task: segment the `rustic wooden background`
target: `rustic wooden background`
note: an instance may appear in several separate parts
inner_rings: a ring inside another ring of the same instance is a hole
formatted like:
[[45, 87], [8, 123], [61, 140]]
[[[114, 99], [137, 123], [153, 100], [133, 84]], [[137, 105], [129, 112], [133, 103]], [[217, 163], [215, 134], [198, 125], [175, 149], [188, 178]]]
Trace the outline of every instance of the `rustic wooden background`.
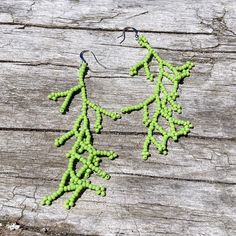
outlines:
[[[154, 1], [142, 0], [97, 0], [93, 1], [83, 0], [1, 0], [0, 5], [0, 178], [0, 235], [129, 235], [160, 236], [164, 235], [199, 236], [236, 236], [236, 106], [236, 1], [228, 0], [158, 0]], [[117, 38], [125, 26], [132, 26], [144, 33], [160, 55], [175, 64], [180, 65], [187, 60], [192, 60], [197, 65], [181, 87], [178, 102], [183, 105], [182, 117], [191, 120], [195, 127], [188, 138], [181, 138], [178, 143], [170, 142], [168, 156], [162, 156], [152, 149], [152, 157], [144, 163], [140, 154], [145, 133], [141, 113], [136, 112], [131, 115], [124, 115], [123, 119], [114, 122], [104, 118], [104, 129], [101, 135], [95, 135], [95, 144], [99, 147], [116, 150], [120, 157], [114, 161], [104, 160], [103, 167], [113, 176], [109, 182], [100, 181], [107, 187], [107, 198], [98, 197], [94, 192], [88, 191], [78, 200], [76, 207], [68, 211], [64, 209], [63, 203], [67, 196], [63, 196], [50, 207], [40, 206], [41, 197], [55, 190], [67, 165], [67, 160], [64, 155], [71, 145], [56, 149], [53, 144], [55, 137], [70, 129], [77, 114], [79, 103], [74, 102], [68, 114], [63, 116], [58, 112], [60, 102], [56, 103], [48, 100], [46, 95], [50, 92], [69, 88], [76, 83], [76, 69], [80, 61], [79, 54], [82, 49], [90, 49], [94, 51], [100, 62], [108, 66], [106, 70], [98, 66], [89, 54], [86, 57], [91, 66], [92, 71], [86, 81], [89, 97], [110, 110], [116, 111], [125, 106], [139, 102], [153, 91], [153, 85], [141, 76], [134, 78], [128, 77], [128, 68], [145, 55], [146, 51], [138, 47], [133, 34], [128, 33], [126, 40], [121, 47]]]

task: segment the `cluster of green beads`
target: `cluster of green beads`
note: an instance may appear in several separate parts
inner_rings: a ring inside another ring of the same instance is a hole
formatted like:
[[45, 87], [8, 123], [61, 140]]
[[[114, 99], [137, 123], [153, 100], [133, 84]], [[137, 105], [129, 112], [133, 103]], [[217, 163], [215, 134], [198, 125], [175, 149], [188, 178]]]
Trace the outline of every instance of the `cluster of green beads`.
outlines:
[[[60, 97], [66, 97], [60, 109], [62, 113], [66, 112], [74, 95], [80, 92], [82, 100], [82, 106], [81, 113], [75, 121], [72, 129], [55, 140], [55, 145], [59, 147], [72, 137], [74, 136], [76, 140], [70, 151], [66, 155], [69, 160], [69, 163], [67, 168], [61, 179], [58, 189], [50, 195], [43, 198], [42, 200], [42, 204], [49, 205], [55, 200], [61, 196], [66, 192], [73, 192], [70, 198], [65, 202], [65, 206], [68, 210], [73, 206], [81, 194], [87, 189], [94, 190], [99, 196], [106, 196], [106, 188], [91, 183], [89, 177], [94, 173], [106, 180], [110, 179], [110, 175], [100, 168], [101, 158], [103, 157], [107, 157], [112, 160], [118, 156], [114, 151], [98, 150], [93, 146], [91, 130], [90, 130], [88, 114], [88, 108], [94, 110], [96, 114], [95, 131], [99, 133], [102, 128], [102, 115], [105, 115], [114, 120], [120, 118], [120, 115], [114, 112], [110, 112], [96, 104], [91, 102], [87, 97], [86, 88], [84, 80], [88, 68], [86, 63], [82, 63], [79, 70], [78, 79], [79, 77], [78, 84], [72, 88], [63, 92], [58, 92], [52, 93], [47, 97], [52, 100], [56, 100]], [[80, 163], [81, 167], [77, 170], [75, 164]], [[87, 157], [81, 156], [85, 153], [87, 153]]]
[[[148, 52], [144, 59], [138, 62], [138, 63], [131, 67], [130, 72], [129, 72], [131, 76], [137, 75], [139, 70], [143, 68], [146, 75], [147, 79], [153, 81], [155, 76], [152, 74], [148, 65], [150, 61], [154, 58], [157, 62], [159, 66], [159, 72], [157, 76], [156, 84], [154, 94], [149, 97], [144, 101], [136, 105], [127, 107], [122, 109], [122, 113], [129, 113], [133, 111], [137, 111], [143, 109], [143, 121], [144, 125], [148, 128], [147, 135], [144, 142], [143, 147], [142, 156], [145, 161], [150, 156], [149, 147], [151, 142], [159, 152], [161, 154], [167, 154], [167, 143], [170, 138], [177, 142], [179, 136], [186, 135], [190, 132], [190, 128], [193, 128], [192, 124], [188, 121], [181, 120], [173, 117], [173, 111], [181, 114], [181, 106], [175, 102], [178, 95], [178, 87], [181, 80], [190, 75], [190, 71], [194, 65], [192, 62], [187, 62], [181, 66], [173, 66], [169, 63], [161, 58], [151, 46], [145, 36], [141, 35], [138, 40], [140, 46], [146, 48]], [[169, 94], [161, 80], [165, 77], [173, 83], [173, 87]], [[167, 122], [169, 127], [168, 131], [163, 128], [158, 122], [160, 117], [163, 117]], [[155, 112], [151, 119], [149, 113], [149, 105], [155, 102]], [[156, 139], [154, 135], [155, 131], [162, 136], [161, 142]], [[175, 126], [181, 126], [181, 128], [177, 130]], [[171, 74], [167, 71], [171, 71], [173, 73]], [[166, 67], [168, 70], [165, 70]], [[170, 107], [168, 106], [170, 103]]]

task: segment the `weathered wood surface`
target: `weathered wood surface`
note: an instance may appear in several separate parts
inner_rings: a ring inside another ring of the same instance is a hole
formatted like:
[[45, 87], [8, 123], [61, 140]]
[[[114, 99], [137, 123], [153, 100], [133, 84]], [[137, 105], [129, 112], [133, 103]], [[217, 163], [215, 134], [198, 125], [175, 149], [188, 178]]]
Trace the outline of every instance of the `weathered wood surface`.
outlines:
[[[236, 27], [234, 23], [236, 18], [235, 13], [235, 2], [230, 0], [188, 1], [189, 0], [169, 1], [162, 0], [154, 1], [134, 0], [130, 1], [122, 0], [117, 1], [101, 0], [95, 1], [79, 0], [57, 0], [53, 1], [47, 0], [42, 1], [32, 0], [24, 0], [18, 1], [4, 0], [0, 2], [1, 12], [1, 22], [28, 25], [48, 27], [75, 28], [106, 29], [113, 30], [122, 29], [128, 25], [134, 25], [142, 31], [158, 31], [174, 33], [182, 32], [187, 33], [199, 33], [201, 34], [224, 30], [231, 34], [235, 34]], [[219, 19], [224, 24], [222, 29], [218, 23]]]
[[[116, 140], [110, 147], [120, 153], [120, 158], [112, 162], [107, 160], [104, 161], [104, 168], [108, 170], [112, 177], [106, 184], [108, 188], [108, 194], [106, 198], [98, 197], [91, 192], [86, 192], [71, 211], [64, 210], [62, 198], [48, 208], [39, 206], [38, 200], [47, 193], [54, 190], [65, 167], [66, 163], [62, 150], [53, 148], [51, 141], [58, 133], [2, 131], [1, 136], [4, 141], [1, 145], [1, 153], [3, 157], [4, 169], [1, 173], [1, 193], [0, 197], [2, 204], [0, 217], [4, 220], [9, 220], [9, 215], [20, 222], [24, 226], [30, 227], [34, 230], [48, 228], [54, 232], [70, 232], [86, 234], [117, 235], [121, 234], [128, 235], [170, 235], [174, 234], [193, 235], [207, 233], [211, 235], [216, 232], [220, 235], [232, 235], [235, 230], [235, 173], [233, 169], [235, 153], [234, 142], [230, 141], [223, 142], [229, 152], [223, 154], [219, 142], [211, 140], [191, 139], [182, 140], [178, 145], [171, 145], [171, 149], [175, 152], [166, 157], [159, 157], [155, 154], [149, 162], [142, 162], [139, 156], [138, 144], [141, 138], [136, 136], [105, 135], [95, 136], [98, 147], [102, 148], [106, 147], [109, 140]], [[120, 145], [121, 140], [127, 144]], [[189, 151], [190, 146], [194, 152]], [[5, 144], [11, 142], [11, 146]], [[66, 145], [67, 150], [70, 145]], [[100, 182], [97, 178], [96, 182]]]
[[[126, 235], [188, 235], [223, 236], [236, 234], [236, 139], [236, 91], [235, 87], [236, 63], [236, 4], [233, 0], [201, 1], [108, 1], [104, 0], [92, 1], [61, 0], [53, 1], [22, 0], [18, 1], [2, 0], [0, 6], [0, 134], [0, 235], [7, 235]], [[103, 166], [113, 177], [105, 183], [96, 178], [96, 182], [107, 185], [107, 198], [98, 197], [92, 192], [86, 192], [71, 211], [67, 211], [62, 207], [65, 196], [50, 207], [42, 207], [39, 202], [41, 197], [55, 189], [67, 164], [64, 154], [71, 144], [57, 150], [53, 145], [53, 139], [71, 127], [78, 110], [78, 100], [74, 101], [69, 113], [63, 117], [58, 111], [59, 104], [47, 100], [47, 94], [52, 91], [69, 89], [76, 81], [75, 75], [81, 49], [92, 49], [101, 63], [107, 66], [106, 70], [98, 66], [90, 55], [85, 55], [93, 70], [86, 81], [89, 97], [105, 107], [115, 111], [129, 104], [135, 104], [152, 93], [154, 87], [141, 76], [132, 79], [128, 75], [128, 68], [145, 55], [145, 50], [140, 49], [130, 33], [121, 47], [117, 38], [125, 26], [133, 26], [144, 32], [153, 46], [157, 49], [161, 56], [176, 64], [181, 64], [187, 60], [193, 60], [196, 65], [191, 76], [181, 85], [179, 103], [183, 104], [183, 112], [181, 116], [192, 121], [195, 126], [188, 138], [182, 138], [178, 143], [170, 142], [169, 156], [160, 156], [152, 149], [152, 156], [146, 163], [141, 160], [140, 155], [145, 129], [142, 124], [142, 115], [138, 112], [131, 115], [125, 115], [122, 120], [114, 122], [104, 118], [104, 133], [95, 136], [95, 143], [98, 147], [114, 149], [119, 153], [119, 158], [113, 161], [104, 160]], [[15, 222], [21, 226], [20, 230], [10, 231], [6, 227]]]
[[[152, 93], [154, 85], [139, 77], [133, 79], [128, 76], [128, 68], [145, 55], [145, 50], [135, 47], [136, 41], [130, 40], [131, 44], [129, 48], [120, 46], [115, 37], [120, 34], [111, 32], [105, 33], [99, 31], [94, 33], [77, 30], [66, 32], [62, 30], [55, 30], [55, 35], [51, 38], [51, 30], [45, 29], [19, 29], [15, 27], [3, 26], [1, 30], [4, 34], [0, 59], [8, 62], [2, 64], [1, 76], [3, 74], [1, 90], [3, 101], [0, 105], [1, 117], [1, 126], [7, 127], [30, 128], [69, 129], [77, 113], [77, 106], [72, 107], [70, 115], [62, 116], [58, 115], [58, 104], [47, 100], [47, 95], [50, 91], [63, 90], [72, 86], [76, 81], [76, 67], [79, 61], [79, 55], [78, 44], [82, 49], [92, 47], [97, 56], [110, 69], [104, 70], [95, 64], [93, 58], [88, 57], [92, 63], [91, 69], [95, 71], [87, 81], [89, 96], [102, 105], [110, 109], [117, 110], [124, 106], [137, 103]], [[236, 96], [234, 89], [234, 82], [235, 54], [227, 51], [226, 47], [218, 52], [206, 53], [192, 52], [191, 43], [183, 41], [182, 45], [175, 45], [175, 49], [171, 50], [161, 49], [160, 53], [163, 57], [168, 58], [175, 63], [180, 64], [192, 57], [197, 65], [193, 72], [192, 77], [186, 79], [185, 84], [181, 87], [182, 93], [179, 100], [184, 107], [183, 116], [192, 120], [196, 127], [193, 131], [192, 135], [230, 138], [234, 137], [235, 131], [229, 128], [236, 125], [236, 119], [234, 107]], [[127, 130], [127, 124], [130, 131], [146, 131], [141, 121], [141, 113], [136, 113], [129, 116], [124, 116], [123, 120], [115, 122], [109, 120], [105, 120], [104, 130], [115, 131]], [[197, 42], [201, 45], [207, 44], [206, 48], [214, 47], [216, 43], [214, 37], [210, 36], [199, 37], [190, 35], [188, 40]], [[165, 41], [166, 48], [176, 43], [181, 37], [170, 37], [169, 42]], [[157, 43], [154, 36], [148, 34], [151, 41], [157, 48], [165, 38], [160, 34], [162, 39]], [[9, 63], [13, 58], [16, 62], [19, 57], [21, 62]], [[117, 45], [107, 45], [109, 40]], [[183, 49], [188, 52], [179, 51]]]

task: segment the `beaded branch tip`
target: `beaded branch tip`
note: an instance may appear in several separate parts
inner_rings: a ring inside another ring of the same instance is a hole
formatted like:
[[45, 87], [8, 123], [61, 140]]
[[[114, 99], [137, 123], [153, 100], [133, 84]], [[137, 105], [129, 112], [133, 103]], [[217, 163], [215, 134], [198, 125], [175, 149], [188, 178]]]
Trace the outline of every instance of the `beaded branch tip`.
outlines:
[[[63, 175], [57, 191], [48, 196], [44, 197], [42, 200], [42, 205], [50, 205], [55, 200], [61, 196], [66, 192], [73, 192], [70, 198], [65, 202], [65, 206], [68, 210], [73, 206], [81, 194], [87, 189], [94, 190], [98, 195], [105, 196], [107, 191], [104, 187], [93, 184], [88, 178], [94, 173], [106, 180], [110, 179], [110, 175], [102, 169], [100, 167], [101, 157], [107, 157], [112, 160], [118, 156], [115, 152], [106, 150], [98, 150], [93, 145], [93, 140], [89, 122], [88, 113], [87, 114], [89, 108], [95, 111], [96, 117], [96, 121], [94, 127], [96, 132], [99, 133], [102, 128], [102, 116], [104, 115], [109, 117], [114, 120], [119, 119], [120, 115], [114, 112], [109, 111], [90, 101], [87, 97], [86, 88], [84, 78], [88, 69], [87, 63], [83, 62], [80, 67], [78, 77], [78, 85], [75, 86], [63, 92], [54, 92], [49, 95], [48, 98], [55, 101], [60, 97], [66, 97], [60, 109], [60, 113], [65, 113], [67, 110], [72, 99], [76, 94], [81, 93], [82, 105], [81, 113], [76, 120], [71, 130], [55, 140], [55, 145], [58, 147], [64, 144], [68, 140], [74, 136], [76, 140], [70, 151], [66, 155], [69, 159], [68, 167]], [[83, 165], [77, 170], [76, 166], [78, 162]], [[83, 155], [87, 153], [86, 157]]]
[[[148, 50], [146, 57], [141, 61], [131, 67], [129, 74], [132, 76], [137, 75], [139, 70], [143, 68], [148, 80], [153, 81], [155, 77], [153, 73], [150, 72], [149, 64], [153, 58], [158, 63], [159, 71], [157, 76], [155, 89], [154, 93], [142, 102], [136, 105], [127, 107], [122, 109], [122, 113], [129, 113], [134, 111], [143, 110], [143, 122], [147, 129], [147, 134], [143, 146], [142, 157], [145, 161], [150, 155], [149, 146], [153, 144], [160, 154], [167, 155], [167, 144], [169, 139], [171, 138], [176, 142], [180, 136], [188, 134], [193, 126], [189, 121], [182, 120], [174, 117], [173, 112], [181, 113], [181, 106], [175, 102], [178, 96], [178, 92], [177, 92], [179, 84], [184, 78], [190, 75], [190, 71], [194, 65], [192, 62], [187, 62], [181, 66], [173, 66], [169, 63], [161, 58], [151, 46], [145, 36], [142, 35], [138, 37], [138, 42], [140, 46]], [[174, 84], [173, 85], [171, 92], [168, 92], [163, 83], [163, 79], [164, 77]], [[165, 119], [169, 127], [168, 131], [158, 122], [161, 117]], [[149, 105], [153, 103], [155, 104], [155, 112], [151, 118], [149, 114]], [[162, 141], [157, 141], [154, 132], [155, 132], [162, 137]], [[171, 75], [168, 71], [172, 71]], [[178, 129], [177, 127], [182, 127]]]

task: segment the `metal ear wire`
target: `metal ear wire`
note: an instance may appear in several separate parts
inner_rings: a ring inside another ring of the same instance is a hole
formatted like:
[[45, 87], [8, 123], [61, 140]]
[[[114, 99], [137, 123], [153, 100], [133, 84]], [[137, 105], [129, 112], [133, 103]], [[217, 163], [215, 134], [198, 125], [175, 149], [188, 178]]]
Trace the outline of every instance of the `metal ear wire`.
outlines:
[[86, 60], [84, 58], [84, 53], [89, 52], [93, 55], [97, 63], [102, 67], [106, 69], [108, 68], [106, 67], [99, 62], [97, 58], [93, 52], [94, 51], [88, 50], [83, 50], [82, 52], [81, 50], [80, 56], [81, 60], [85, 63], [88, 64]]
[[130, 29], [131, 30], [135, 32], [135, 35], [136, 41], [139, 37], [138, 30], [132, 27], [125, 27], [123, 30], [122, 34], [117, 38], [119, 38], [123, 36], [123, 38], [121, 42], [120, 43], [120, 44], [125, 41], [125, 32]]

